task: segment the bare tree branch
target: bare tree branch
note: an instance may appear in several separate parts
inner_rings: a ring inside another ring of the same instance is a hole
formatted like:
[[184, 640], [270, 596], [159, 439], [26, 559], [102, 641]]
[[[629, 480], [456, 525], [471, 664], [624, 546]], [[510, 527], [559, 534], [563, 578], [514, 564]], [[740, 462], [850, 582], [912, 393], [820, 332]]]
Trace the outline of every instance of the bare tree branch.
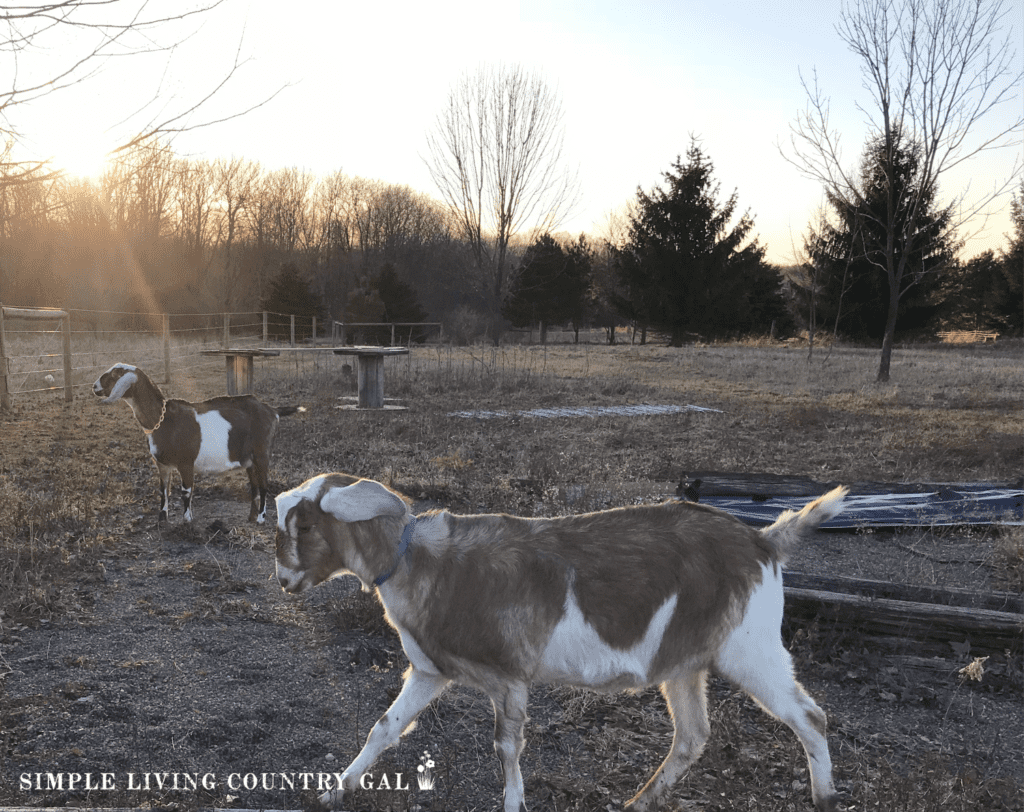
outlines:
[[[202, 19], [224, 4], [225, 0], [210, 0], [198, 6], [169, 14], [151, 0], [67, 0], [59, 2], [10, 5], [0, 8], [0, 54], [7, 54], [9, 71], [7, 86], [0, 89], [0, 136], [15, 144], [24, 137], [12, 119], [14, 111], [52, 94], [78, 86], [96, 77], [108, 61], [121, 58], [172, 52], [193, 37], [199, 28], [172, 36], [170, 41], [161, 41], [164, 34], [184, 22]], [[150, 100], [109, 127], [109, 131], [130, 126], [135, 134], [122, 139], [110, 154], [121, 154], [157, 137], [198, 129], [241, 117], [269, 103], [289, 85], [285, 84], [269, 93], [263, 99], [226, 114], [221, 112], [197, 122], [196, 116], [222, 97], [224, 90], [248, 61], [242, 58], [243, 36], [239, 41], [231, 68], [198, 101], [185, 103], [176, 110], [169, 109], [176, 99], [165, 98], [159, 85]], [[10, 161], [0, 166], [0, 184], [29, 183], [61, 174], [56, 168], [40, 174], [46, 162], [34, 160]], [[38, 60], [52, 49], [59, 58], [46, 58], [44, 74], [37, 70], [23, 80], [24, 64], [30, 56]], [[157, 103], [161, 109], [143, 125], [131, 124]]]

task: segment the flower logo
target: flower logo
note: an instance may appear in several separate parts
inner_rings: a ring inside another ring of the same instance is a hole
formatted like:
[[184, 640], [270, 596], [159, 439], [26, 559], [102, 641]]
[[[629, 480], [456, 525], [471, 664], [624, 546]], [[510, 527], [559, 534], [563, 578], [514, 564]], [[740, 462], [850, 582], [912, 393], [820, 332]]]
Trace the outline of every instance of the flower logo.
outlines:
[[434, 789], [435, 782], [435, 778], [432, 771], [436, 763], [432, 759], [429, 751], [425, 751], [420, 759], [420, 763], [417, 769], [417, 782], [419, 789], [425, 791]]

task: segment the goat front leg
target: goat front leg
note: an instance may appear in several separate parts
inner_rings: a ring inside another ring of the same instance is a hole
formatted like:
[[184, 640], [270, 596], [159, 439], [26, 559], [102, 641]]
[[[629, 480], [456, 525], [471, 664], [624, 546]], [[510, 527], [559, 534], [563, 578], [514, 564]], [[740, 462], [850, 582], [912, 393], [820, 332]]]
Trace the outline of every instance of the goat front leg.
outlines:
[[168, 514], [173, 472], [176, 470], [172, 467], [157, 463], [158, 472], [160, 484], [160, 505], [158, 517], [158, 525], [168, 521]]
[[674, 736], [670, 751], [662, 764], [639, 794], [625, 805], [633, 812], [643, 812], [657, 808], [672, 788], [700, 755], [710, 732], [706, 701], [706, 671], [700, 670], [663, 683], [660, 687], [669, 709], [674, 725]]
[[449, 680], [441, 675], [428, 674], [411, 666], [401, 692], [388, 710], [372, 728], [361, 751], [339, 778], [338, 787], [319, 796], [319, 801], [330, 809], [340, 809], [346, 791], [352, 791], [359, 786], [360, 777], [370, 769], [377, 758], [383, 751], [397, 743], [401, 737], [413, 724], [421, 711], [429, 705], [449, 685]]
[[524, 744], [523, 729], [527, 720], [527, 705], [528, 687], [525, 683], [513, 682], [508, 684], [504, 691], [491, 697], [495, 715], [495, 737], [494, 746], [501, 765], [504, 781], [504, 812], [526, 812], [524, 784], [519, 762], [520, 755]]

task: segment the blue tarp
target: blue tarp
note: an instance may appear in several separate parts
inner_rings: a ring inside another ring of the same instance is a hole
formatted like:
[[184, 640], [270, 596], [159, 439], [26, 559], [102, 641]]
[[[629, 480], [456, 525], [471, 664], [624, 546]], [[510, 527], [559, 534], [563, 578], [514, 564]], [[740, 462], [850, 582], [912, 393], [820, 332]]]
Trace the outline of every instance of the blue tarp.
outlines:
[[[850, 529], [864, 527], [922, 527], [995, 524], [1024, 525], [1024, 490], [1013, 488], [998, 488], [991, 485], [958, 485], [931, 491], [912, 493], [853, 493], [845, 500], [843, 513], [821, 526], [828, 529]], [[799, 510], [815, 496], [707, 496], [701, 495], [700, 503], [720, 508], [755, 526], [771, 524], [784, 510]]]

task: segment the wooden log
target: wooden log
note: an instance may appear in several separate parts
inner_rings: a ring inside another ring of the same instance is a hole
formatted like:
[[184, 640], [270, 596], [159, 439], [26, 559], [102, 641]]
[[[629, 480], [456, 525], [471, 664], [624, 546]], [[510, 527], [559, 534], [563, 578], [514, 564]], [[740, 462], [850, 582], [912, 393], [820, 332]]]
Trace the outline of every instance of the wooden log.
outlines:
[[838, 593], [858, 594], [870, 597], [945, 605], [959, 606], [1005, 612], [1024, 613], [1024, 599], [1017, 593], [998, 591], [981, 592], [961, 588], [892, 583], [868, 579], [820, 575], [786, 571], [783, 577], [784, 586]]
[[875, 634], [921, 641], [970, 642], [972, 651], [1024, 651], [1024, 614], [881, 598], [791, 587], [785, 590], [786, 609], [788, 616], [822, 617], [844, 628], [849, 628], [863, 634]]

